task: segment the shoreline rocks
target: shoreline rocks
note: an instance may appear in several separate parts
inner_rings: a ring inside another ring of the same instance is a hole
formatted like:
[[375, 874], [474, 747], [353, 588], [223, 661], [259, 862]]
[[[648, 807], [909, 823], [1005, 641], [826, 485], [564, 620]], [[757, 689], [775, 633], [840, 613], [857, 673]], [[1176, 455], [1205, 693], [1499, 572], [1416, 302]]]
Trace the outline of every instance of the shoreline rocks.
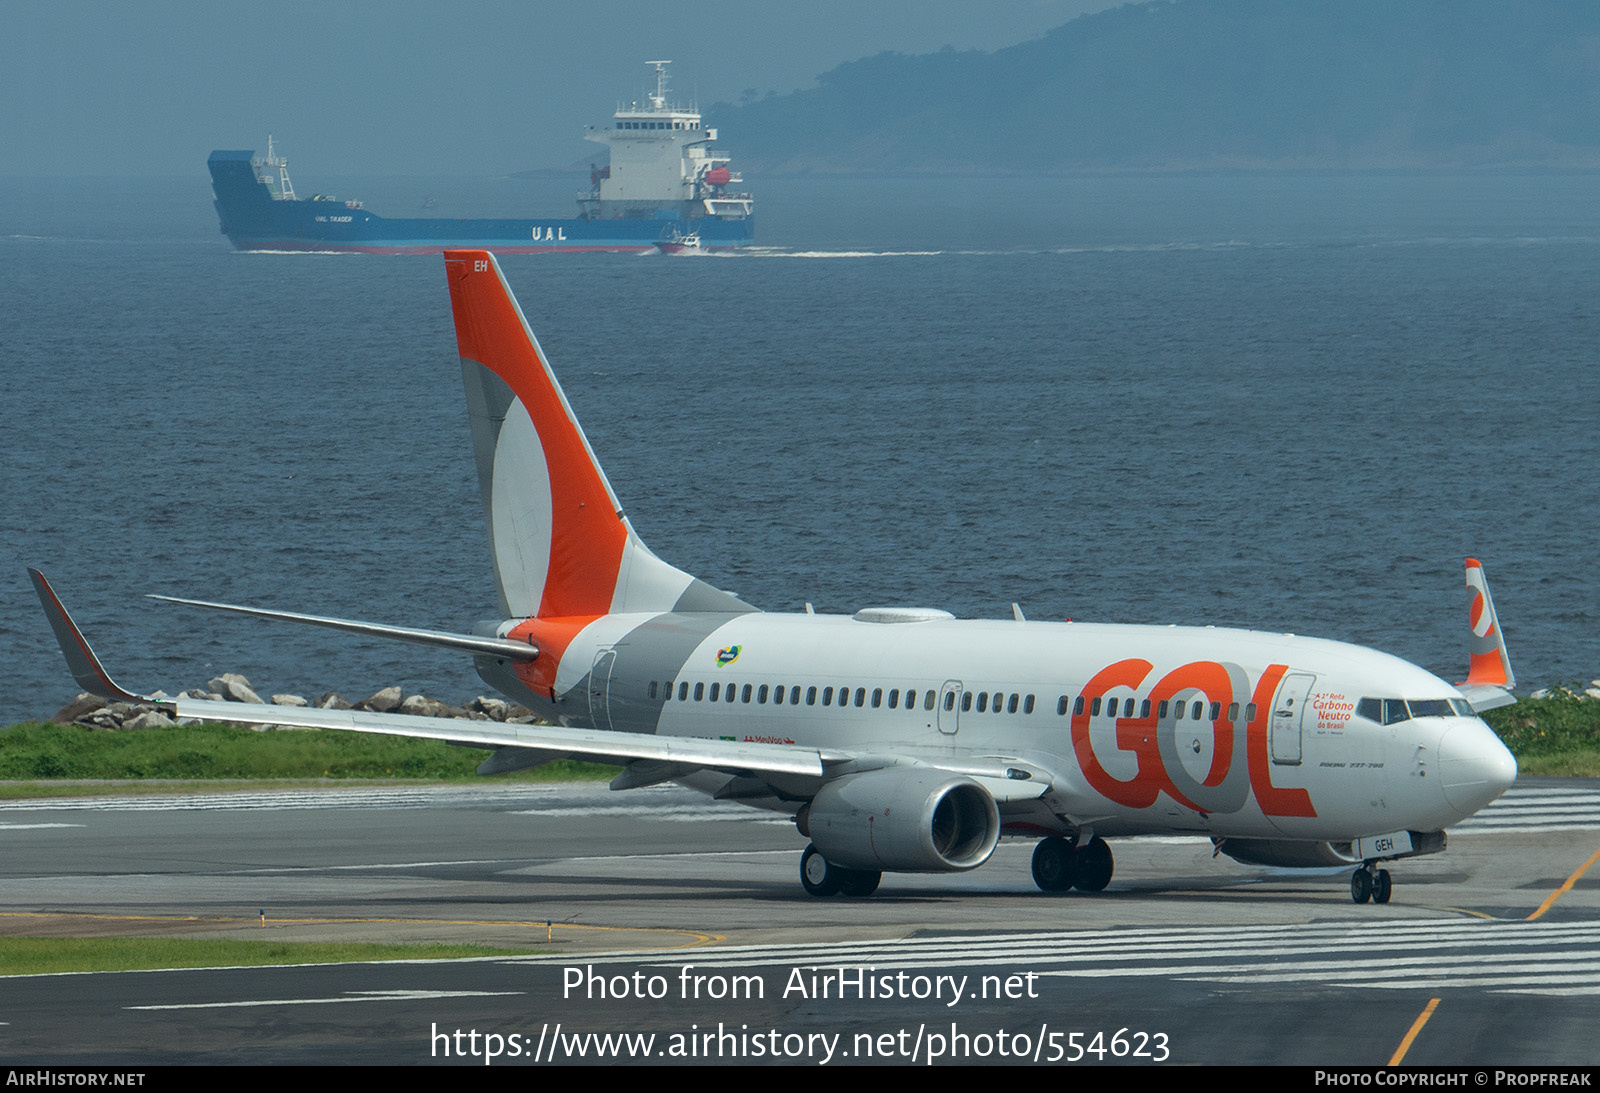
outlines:
[[[313, 700], [293, 694], [272, 694], [269, 704], [287, 707], [367, 711], [468, 720], [484, 720], [524, 724], [541, 723], [528, 708], [497, 698], [480, 695], [459, 707], [419, 694], [404, 696], [400, 686], [390, 686], [355, 704], [336, 692], [328, 692]], [[82, 692], [48, 720], [59, 725], [75, 724], [92, 729], [127, 731], [197, 722], [190, 718], [175, 720], [160, 708], [144, 703], [114, 702]], [[226, 703], [265, 704], [243, 676], [227, 672], [208, 681], [205, 689], [185, 690], [184, 697], [215, 702], [219, 707], [215, 721], [227, 722]], [[282, 726], [251, 726], [260, 729]], [[166, 697], [158, 691], [155, 698]]]

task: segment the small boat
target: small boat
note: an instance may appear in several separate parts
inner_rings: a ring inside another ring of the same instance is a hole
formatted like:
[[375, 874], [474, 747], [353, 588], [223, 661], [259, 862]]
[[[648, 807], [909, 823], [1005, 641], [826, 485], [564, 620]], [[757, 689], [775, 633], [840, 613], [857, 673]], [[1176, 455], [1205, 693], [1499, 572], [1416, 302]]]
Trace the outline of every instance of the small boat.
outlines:
[[701, 241], [698, 232], [692, 232], [684, 233], [674, 229], [670, 237], [658, 240], [655, 245], [663, 254], [678, 254], [687, 253], [692, 254], [709, 253], [701, 247]]

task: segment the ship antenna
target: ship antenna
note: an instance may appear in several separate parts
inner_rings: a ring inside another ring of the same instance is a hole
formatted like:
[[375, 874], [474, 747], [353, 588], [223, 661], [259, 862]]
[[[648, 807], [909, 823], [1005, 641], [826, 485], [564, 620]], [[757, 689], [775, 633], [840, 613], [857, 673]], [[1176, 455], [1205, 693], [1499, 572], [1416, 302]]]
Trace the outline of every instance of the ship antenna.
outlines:
[[657, 75], [657, 85], [655, 94], [650, 96], [654, 108], [659, 111], [664, 108], [666, 89], [668, 81], [667, 68], [672, 62], [668, 60], [646, 61], [645, 63], [655, 67]]
[[279, 178], [278, 183], [278, 195], [277, 200], [296, 200], [292, 184], [288, 174], [286, 161], [275, 156], [273, 137], [269, 133], [267, 155], [264, 166], [278, 169]]

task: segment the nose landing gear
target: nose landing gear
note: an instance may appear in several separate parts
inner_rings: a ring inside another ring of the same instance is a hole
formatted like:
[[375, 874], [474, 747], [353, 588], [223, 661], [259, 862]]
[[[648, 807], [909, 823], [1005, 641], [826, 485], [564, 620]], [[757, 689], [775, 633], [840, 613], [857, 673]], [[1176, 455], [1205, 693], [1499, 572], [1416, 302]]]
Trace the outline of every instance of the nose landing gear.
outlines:
[[1375, 868], [1375, 862], [1368, 860], [1355, 870], [1351, 876], [1350, 883], [1351, 898], [1355, 904], [1364, 904], [1370, 901], [1377, 904], [1388, 904], [1392, 893], [1392, 878], [1387, 870]]

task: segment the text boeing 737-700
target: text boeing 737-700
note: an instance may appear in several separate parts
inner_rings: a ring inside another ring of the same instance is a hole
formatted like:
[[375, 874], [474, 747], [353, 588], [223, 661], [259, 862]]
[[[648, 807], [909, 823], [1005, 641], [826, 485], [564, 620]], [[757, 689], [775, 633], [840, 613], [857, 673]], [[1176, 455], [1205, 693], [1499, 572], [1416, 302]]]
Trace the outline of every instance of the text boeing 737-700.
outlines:
[[[1443, 849], [1445, 829], [1495, 800], [1515, 778], [1515, 760], [1476, 712], [1513, 701], [1510, 666], [1481, 566], [1467, 561], [1471, 627], [1469, 679], [1457, 687], [1399, 658], [1350, 644], [1259, 631], [1025, 620], [960, 620], [941, 610], [874, 606], [846, 616], [765, 613], [655, 557], [633, 531], [492, 255], [454, 250], [445, 259], [483, 503], [504, 619], [457, 634], [186, 600], [182, 602], [461, 650], [489, 684], [537, 712], [549, 725], [508, 724], [192, 700], [162, 700], [179, 716], [429, 737], [493, 750], [478, 770], [489, 775], [573, 755], [620, 764], [615, 790], [674, 780], [722, 799], [790, 814], [809, 843], [800, 859], [801, 882], [812, 895], [870, 895], [884, 872], [955, 872], [982, 866], [1003, 836], [1036, 838], [1033, 878], [1044, 891], [1101, 891], [1113, 876], [1108, 837], [1196, 834], [1243, 862], [1299, 866], [1354, 864], [1352, 898], [1387, 902], [1392, 882], [1380, 862]], [[77, 680], [93, 693], [133, 699], [112, 682], [41, 575], [33, 578]]]

